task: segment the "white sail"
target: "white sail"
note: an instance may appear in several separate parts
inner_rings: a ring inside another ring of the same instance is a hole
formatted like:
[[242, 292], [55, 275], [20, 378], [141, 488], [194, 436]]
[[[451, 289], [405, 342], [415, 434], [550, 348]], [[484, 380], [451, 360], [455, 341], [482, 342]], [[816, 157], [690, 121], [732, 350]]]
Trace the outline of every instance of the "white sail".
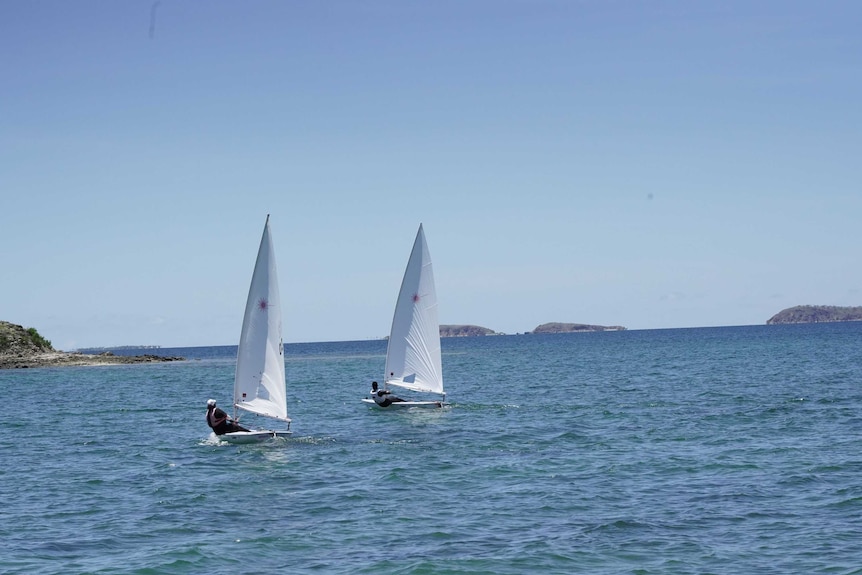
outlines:
[[282, 315], [273, 245], [270, 233], [269, 220], [267, 216], [249, 291], [238, 349], [234, 391], [234, 405], [238, 408], [273, 418], [290, 421], [287, 415], [285, 371], [282, 337]]
[[432, 265], [421, 223], [419, 228], [403, 279], [394, 314], [388, 345], [384, 380], [386, 385], [393, 385], [412, 390], [444, 394], [437, 302]]

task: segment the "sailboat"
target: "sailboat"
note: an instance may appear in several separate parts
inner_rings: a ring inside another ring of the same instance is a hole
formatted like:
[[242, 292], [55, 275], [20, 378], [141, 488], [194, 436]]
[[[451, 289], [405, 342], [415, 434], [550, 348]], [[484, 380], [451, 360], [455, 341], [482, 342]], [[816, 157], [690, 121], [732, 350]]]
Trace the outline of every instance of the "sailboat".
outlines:
[[287, 412], [284, 349], [282, 339], [282, 317], [274, 252], [269, 223], [269, 215], [267, 215], [249, 290], [238, 348], [234, 387], [234, 420], [237, 420], [237, 409], [288, 423], [285, 430], [261, 429], [226, 433], [218, 437], [233, 443], [252, 443], [291, 435], [289, 418]]
[[[395, 387], [418, 392], [440, 395], [440, 399], [394, 401], [385, 408], [442, 407], [445, 396], [443, 385], [440, 339], [436, 291], [434, 282], [432, 265], [422, 225], [420, 224], [402, 282], [393, 318], [388, 344], [385, 365], [384, 390]], [[363, 398], [363, 402], [378, 405], [372, 398]]]

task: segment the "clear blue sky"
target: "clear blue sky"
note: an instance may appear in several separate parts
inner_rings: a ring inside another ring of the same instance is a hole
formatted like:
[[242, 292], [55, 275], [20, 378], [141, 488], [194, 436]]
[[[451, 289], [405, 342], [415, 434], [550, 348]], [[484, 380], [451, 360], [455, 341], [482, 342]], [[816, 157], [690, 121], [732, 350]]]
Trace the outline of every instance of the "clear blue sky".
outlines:
[[36, 328], [59, 348], [149, 344], [187, 346], [235, 344], [265, 214], [270, 213], [284, 305], [284, 341], [333, 341], [385, 337], [414, 234], [422, 221], [434, 263], [442, 323], [477, 324], [507, 333], [523, 332], [550, 321], [622, 325], [632, 329], [761, 324], [784, 307], [802, 304], [862, 305], [862, 2], [731, 1], [727, 2], [566, 0], [348, 1], [37, 1], [0, 4], [0, 319]]

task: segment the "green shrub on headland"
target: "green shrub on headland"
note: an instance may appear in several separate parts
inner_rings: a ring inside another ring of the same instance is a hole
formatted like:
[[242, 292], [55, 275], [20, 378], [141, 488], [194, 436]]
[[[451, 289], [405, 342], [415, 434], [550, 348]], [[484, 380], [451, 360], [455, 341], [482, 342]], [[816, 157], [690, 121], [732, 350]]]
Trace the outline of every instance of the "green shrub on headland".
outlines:
[[38, 347], [47, 350], [53, 349], [51, 342], [40, 335], [36, 329], [31, 327], [26, 330], [31, 342]]
[[0, 354], [13, 354], [17, 355], [38, 352], [54, 351], [51, 342], [45, 338], [34, 328], [23, 328], [22, 326], [3, 321], [0, 321]]

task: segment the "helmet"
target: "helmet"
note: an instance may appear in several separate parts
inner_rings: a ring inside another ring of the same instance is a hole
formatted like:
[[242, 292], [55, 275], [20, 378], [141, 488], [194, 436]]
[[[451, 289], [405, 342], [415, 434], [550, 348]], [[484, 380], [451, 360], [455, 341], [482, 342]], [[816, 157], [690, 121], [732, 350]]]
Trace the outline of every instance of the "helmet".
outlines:
[[215, 407], [216, 405], [216, 400], [212, 399], [209, 399], [207, 402], [207, 407]]

